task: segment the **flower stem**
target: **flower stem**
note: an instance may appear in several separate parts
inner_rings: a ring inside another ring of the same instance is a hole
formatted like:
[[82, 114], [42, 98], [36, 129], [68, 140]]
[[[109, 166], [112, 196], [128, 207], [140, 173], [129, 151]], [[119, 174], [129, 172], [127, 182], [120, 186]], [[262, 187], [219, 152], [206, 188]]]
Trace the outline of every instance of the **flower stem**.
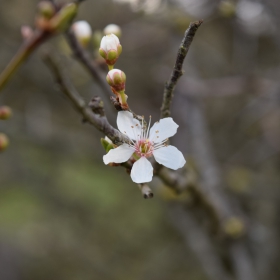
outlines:
[[119, 92], [120, 102], [122, 109], [126, 110], [130, 108], [129, 107], [127, 103], [127, 95], [123, 92], [125, 91], [121, 91]]

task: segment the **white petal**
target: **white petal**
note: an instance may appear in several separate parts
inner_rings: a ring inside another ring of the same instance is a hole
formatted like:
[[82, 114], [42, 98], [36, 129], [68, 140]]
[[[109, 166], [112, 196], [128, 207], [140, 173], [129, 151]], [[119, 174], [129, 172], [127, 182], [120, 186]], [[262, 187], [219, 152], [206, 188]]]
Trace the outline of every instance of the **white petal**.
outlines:
[[163, 147], [156, 150], [153, 153], [154, 156], [156, 161], [161, 164], [171, 169], [176, 170], [179, 168], [183, 167], [185, 165], [186, 161], [183, 155], [176, 147], [169, 145], [170, 146]]
[[103, 37], [100, 44], [100, 48], [104, 50], [105, 52], [106, 50], [106, 36], [103, 36]]
[[122, 145], [114, 149], [111, 149], [107, 154], [103, 156], [103, 160], [105, 164], [112, 163], [110, 162], [116, 163], [120, 163], [125, 162], [131, 157], [134, 152], [134, 149], [132, 148], [127, 144], [122, 144]]
[[135, 140], [140, 138], [141, 132], [141, 127], [140, 123], [137, 119], [133, 118], [133, 114], [127, 111], [120, 111], [118, 112], [117, 123], [118, 129], [124, 134], [128, 136], [131, 139]]
[[113, 34], [109, 34], [111, 35], [106, 35], [106, 49], [107, 51], [112, 50], [118, 51], [117, 50], [117, 46], [118, 48], [119, 41], [118, 37]]
[[107, 75], [109, 75], [110, 79], [113, 81], [114, 80], [114, 76], [115, 74], [119, 74], [121, 76], [122, 75], [122, 71], [118, 69], [113, 69], [109, 71]]
[[133, 182], [138, 183], [144, 183], [152, 181], [153, 173], [153, 169], [152, 164], [144, 157], [142, 157], [134, 163], [131, 172], [131, 177]]
[[154, 143], [158, 143], [176, 134], [178, 126], [173, 120], [171, 117], [166, 118], [162, 119], [159, 122], [155, 123], [151, 129], [150, 128], [150, 133], [149, 138], [150, 140], [156, 142]]

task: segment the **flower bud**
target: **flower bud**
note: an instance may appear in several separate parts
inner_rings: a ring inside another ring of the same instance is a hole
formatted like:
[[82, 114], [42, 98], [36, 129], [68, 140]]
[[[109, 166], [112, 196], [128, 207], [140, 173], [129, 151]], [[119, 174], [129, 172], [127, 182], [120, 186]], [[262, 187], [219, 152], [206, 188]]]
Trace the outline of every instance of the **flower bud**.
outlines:
[[108, 35], [113, 34], [120, 38], [121, 36], [121, 29], [118, 25], [114, 24], [110, 24], [106, 26], [103, 31], [105, 35]]
[[10, 107], [6, 106], [1, 106], [0, 109], [0, 120], [6, 120], [10, 118], [12, 114], [12, 111]]
[[34, 33], [31, 27], [27, 25], [23, 25], [21, 28], [21, 34], [23, 39], [26, 40], [33, 36]]
[[82, 46], [86, 47], [90, 41], [90, 40], [92, 36], [92, 31], [91, 27], [88, 22], [84, 21], [78, 21], [74, 23], [71, 28], [73, 31], [78, 41]]
[[116, 91], [123, 91], [125, 88], [126, 76], [124, 72], [118, 69], [113, 69], [108, 72], [106, 79], [109, 85]]
[[122, 109], [125, 110], [129, 109], [127, 102], [127, 96], [124, 91], [125, 89], [126, 76], [124, 72], [118, 69], [114, 69], [109, 71], [106, 77], [106, 79], [109, 85], [110, 85], [113, 92], [117, 97], [117, 100], [120, 104]]
[[51, 19], [49, 23], [50, 29], [52, 31], [61, 31], [65, 30], [68, 26], [69, 24], [75, 16], [77, 12], [78, 8], [78, 5], [75, 3], [69, 3], [61, 8], [57, 14]]
[[109, 65], [111, 66], [115, 64], [118, 58], [122, 51], [122, 47], [120, 44], [120, 42], [117, 36], [113, 34], [111, 34], [103, 37], [101, 41], [100, 46], [99, 52], [102, 57], [106, 60], [107, 65]]
[[114, 149], [114, 146], [111, 140], [106, 136], [104, 140], [104, 138], [101, 138], [101, 143], [107, 154], [109, 151], [109, 150]]
[[2, 133], [0, 133], [0, 152], [3, 151], [8, 147], [9, 143], [8, 137], [6, 135]]
[[44, 17], [45, 18], [50, 19], [55, 13], [55, 8], [51, 2], [49, 1], [42, 1], [40, 2], [39, 2], [37, 7], [39, 15]]

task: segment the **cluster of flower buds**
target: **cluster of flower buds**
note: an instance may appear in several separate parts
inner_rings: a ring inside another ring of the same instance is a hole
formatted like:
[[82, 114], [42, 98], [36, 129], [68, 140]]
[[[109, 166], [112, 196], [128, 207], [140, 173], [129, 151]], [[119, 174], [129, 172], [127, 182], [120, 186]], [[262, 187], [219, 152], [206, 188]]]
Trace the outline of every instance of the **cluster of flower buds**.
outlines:
[[118, 69], [113, 69], [115, 64], [119, 57], [122, 51], [122, 47], [120, 43], [119, 39], [116, 34], [121, 34], [121, 31], [118, 25], [113, 24], [109, 24], [104, 30], [105, 35], [102, 39], [100, 45], [99, 51], [100, 55], [104, 58], [107, 65], [108, 65], [109, 71], [107, 75], [106, 79], [108, 83], [111, 87], [112, 92], [116, 95], [117, 99], [121, 106], [124, 111], [129, 109], [127, 102], [127, 96], [125, 93], [125, 88], [126, 76], [124, 72]]
[[[6, 106], [1, 106], [0, 109], [0, 120], [6, 120], [10, 118], [12, 114], [10, 107]], [[9, 144], [9, 140], [7, 136], [5, 134], [1, 133], [0, 134], [0, 152], [5, 150], [7, 148]]]
[[76, 3], [71, 3], [64, 5], [58, 10], [57, 9], [50, 1], [42, 1], [38, 3], [37, 9], [38, 11], [35, 23], [37, 28], [51, 33], [55, 33], [60, 32], [66, 29], [71, 21], [73, 19], [77, 12], [78, 8], [78, 4]]

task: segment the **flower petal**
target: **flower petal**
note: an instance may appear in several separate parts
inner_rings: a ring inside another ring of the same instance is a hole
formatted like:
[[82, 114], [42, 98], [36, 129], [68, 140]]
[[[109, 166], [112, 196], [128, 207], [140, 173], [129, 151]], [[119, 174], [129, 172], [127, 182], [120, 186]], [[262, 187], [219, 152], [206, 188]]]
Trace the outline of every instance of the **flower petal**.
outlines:
[[152, 181], [153, 173], [153, 169], [152, 164], [144, 157], [142, 157], [134, 163], [131, 172], [131, 177], [133, 182], [138, 183], [144, 183]]
[[103, 160], [105, 164], [107, 164], [111, 162], [116, 163], [120, 163], [125, 162], [131, 157], [134, 152], [134, 149], [127, 144], [122, 144], [122, 145], [114, 149], [111, 149], [107, 154], [103, 156]]
[[156, 161], [161, 164], [171, 169], [176, 170], [179, 168], [183, 167], [185, 165], [186, 161], [182, 153], [175, 147], [170, 145], [165, 147], [165, 146], [155, 150], [153, 153], [154, 156]]
[[158, 143], [176, 134], [178, 126], [173, 120], [171, 117], [166, 118], [162, 119], [158, 122], [156, 122], [150, 130], [149, 139], [155, 143]]
[[141, 132], [141, 125], [139, 121], [137, 119], [133, 118], [133, 114], [127, 111], [120, 111], [118, 112], [117, 123], [118, 129], [124, 134], [128, 136], [131, 139], [135, 140], [140, 138]]

